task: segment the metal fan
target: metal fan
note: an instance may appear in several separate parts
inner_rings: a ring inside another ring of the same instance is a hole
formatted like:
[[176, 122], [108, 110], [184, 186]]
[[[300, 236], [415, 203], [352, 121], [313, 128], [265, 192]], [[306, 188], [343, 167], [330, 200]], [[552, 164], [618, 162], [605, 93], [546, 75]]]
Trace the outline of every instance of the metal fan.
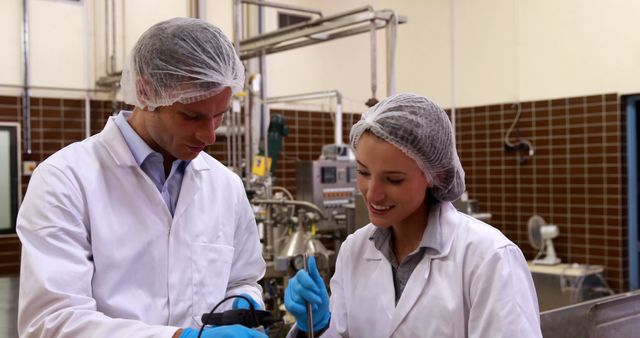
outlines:
[[[528, 238], [530, 243], [535, 249], [540, 249], [533, 262], [534, 264], [545, 265], [555, 265], [560, 263], [561, 261], [557, 256], [553, 244], [552, 239], [558, 236], [559, 230], [556, 225], [547, 225], [544, 219], [537, 215], [533, 215], [528, 221]], [[546, 257], [540, 258], [544, 251]]]

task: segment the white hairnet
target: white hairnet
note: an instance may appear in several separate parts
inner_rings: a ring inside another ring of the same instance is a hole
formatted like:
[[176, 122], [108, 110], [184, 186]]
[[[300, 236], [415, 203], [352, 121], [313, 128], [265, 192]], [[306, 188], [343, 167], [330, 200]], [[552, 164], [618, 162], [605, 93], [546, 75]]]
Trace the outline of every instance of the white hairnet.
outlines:
[[432, 193], [437, 200], [444, 201], [453, 201], [459, 198], [465, 189], [464, 174], [456, 149], [453, 130], [448, 116], [438, 105], [426, 98], [415, 94], [401, 93], [384, 99], [364, 113], [359, 121], [351, 128], [350, 137], [352, 149], [356, 150], [359, 139], [364, 132], [368, 131], [394, 145], [415, 161], [432, 184]]
[[230, 87], [234, 94], [242, 89], [244, 82], [244, 68], [231, 43], [219, 28], [204, 20], [191, 18], [174, 18], [156, 24], [144, 32], [126, 59], [123, 68], [121, 83], [124, 101], [135, 106], [152, 110], [159, 106], [168, 106], [176, 102], [189, 103], [200, 101], [219, 93], [226, 87]]

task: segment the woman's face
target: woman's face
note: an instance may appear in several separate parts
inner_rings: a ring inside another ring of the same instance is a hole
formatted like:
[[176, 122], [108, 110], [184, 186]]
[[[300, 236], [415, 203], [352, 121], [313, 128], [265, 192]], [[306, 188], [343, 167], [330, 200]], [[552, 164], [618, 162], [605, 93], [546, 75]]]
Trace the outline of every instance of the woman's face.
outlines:
[[356, 157], [358, 169], [357, 184], [367, 205], [370, 221], [378, 227], [386, 227], [404, 224], [413, 220], [422, 222], [426, 219], [427, 207], [425, 201], [427, 190], [430, 184], [416, 162], [392, 144], [381, 139], [366, 131], [358, 141]]

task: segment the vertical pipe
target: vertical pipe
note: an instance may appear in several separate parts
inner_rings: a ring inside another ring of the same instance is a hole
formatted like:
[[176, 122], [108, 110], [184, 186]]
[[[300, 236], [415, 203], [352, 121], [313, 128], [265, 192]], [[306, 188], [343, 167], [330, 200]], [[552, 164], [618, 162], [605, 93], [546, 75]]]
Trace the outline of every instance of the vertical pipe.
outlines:
[[[240, 55], [240, 41], [242, 38], [242, 19], [243, 13], [241, 0], [234, 0], [233, 5], [233, 40], [235, 49], [237, 54]], [[233, 109], [231, 115], [227, 118], [232, 122], [227, 125], [227, 160], [230, 165], [235, 169], [235, 164], [233, 164], [235, 159], [232, 147], [232, 143], [234, 142], [234, 138], [232, 133], [232, 129], [231, 125], [236, 126], [233, 122]], [[244, 110], [248, 109], [247, 105], [247, 101], [245, 98], [244, 102], [245, 102]], [[246, 86], [246, 80], [245, 82], [245, 88]]]
[[343, 144], [342, 129], [342, 97], [340, 93], [336, 91], [336, 115], [335, 119], [334, 138], [334, 143], [338, 145], [339, 145]]
[[391, 17], [386, 29], [387, 37], [386, 35], [387, 57], [387, 96], [395, 95], [396, 91], [396, 57], [397, 37], [397, 33], [398, 19], [396, 13], [394, 12]]
[[[264, 102], [267, 96], [267, 87], [266, 80], [267, 80], [266, 57], [264, 51], [259, 57], [260, 87], [260, 110], [263, 117], [264, 127], [263, 138], [264, 136], [264, 148], [265, 160], [267, 158], [265, 174], [271, 177], [271, 172], [268, 159], [269, 155], [268, 142], [268, 129], [270, 122], [270, 110], [268, 110]], [[258, 9], [258, 34], [262, 34], [265, 30], [266, 25], [265, 16], [265, 7], [259, 4]], [[269, 194], [267, 198], [271, 198], [271, 194]]]
[[[266, 162], [266, 166], [267, 170], [265, 170], [265, 176], [269, 178], [271, 177], [271, 172], [268, 165], [269, 163], [268, 159], [270, 155], [269, 156], [268, 143], [268, 128], [270, 120], [270, 110], [266, 108], [265, 104], [262, 102], [264, 99], [264, 97], [261, 89], [261, 102], [260, 104], [262, 116], [262, 126], [263, 146], [263, 150]], [[261, 76], [261, 87], [264, 82], [264, 78], [265, 77]], [[262, 59], [265, 55], [263, 54], [260, 60], [260, 66], [262, 66]], [[271, 197], [270, 193], [267, 198]]]
[[23, 6], [23, 56], [24, 60], [23, 79], [24, 83], [23, 94], [23, 138], [26, 154], [32, 154], [31, 133], [30, 102], [29, 81], [29, 15], [28, 0], [23, 0], [22, 4]]
[[372, 98], [376, 98], [377, 86], [377, 42], [376, 33], [377, 27], [375, 21], [376, 20], [372, 20], [370, 24], [370, 43], [371, 53], [370, 57], [371, 67], [371, 86]]
[[455, 94], [456, 88], [456, 69], [455, 65], [456, 61], [455, 59], [456, 55], [455, 42], [455, 0], [450, 0], [450, 37], [451, 45], [450, 49], [451, 57], [451, 117], [452, 127], [454, 135], [453, 136], [455, 141], [456, 127], [456, 98]]
[[109, 74], [111, 74], [115, 73], [116, 69], [116, 34], [116, 5], [115, 0], [112, 0], [112, 9], [111, 7], [112, 15], [111, 13], [112, 18], [111, 25], [112, 25], [112, 29], [111, 34], [112, 34], [111, 41], [113, 45], [113, 49], [111, 54], [110, 57], [110, 70]]
[[252, 158], [251, 135], [252, 135], [251, 124], [251, 113], [249, 108], [250, 106], [250, 96], [248, 88], [247, 93], [244, 97], [244, 107], [243, 111], [244, 117], [244, 143], [245, 151], [244, 155], [245, 167], [245, 177], [248, 178], [250, 177], [252, 168], [251, 162]]
[[240, 150], [239, 139], [239, 127], [240, 121], [239, 112], [234, 111], [232, 110], [231, 114], [232, 118], [232, 122], [231, 139], [233, 140], [232, 145], [232, 167], [234, 172], [240, 175], [240, 168], [238, 158], [238, 154]]
[[228, 166], [232, 165], [231, 164], [231, 142], [230, 138], [231, 128], [231, 121], [233, 112], [233, 108], [227, 115], [225, 119], [226, 135], [225, 134], [226, 142], [227, 156], [226, 161]]
[[104, 45], [105, 51], [105, 74], [108, 75], [110, 74], [109, 63], [109, 53], [110, 49], [109, 32], [109, 0], [104, 0], [104, 20], [105, 20], [104, 24], [105, 47]]
[[637, 143], [637, 105], [640, 100], [640, 96], [629, 97], [627, 101], [626, 114], [626, 122], [627, 130], [626, 134], [627, 154], [627, 190], [628, 234], [628, 250], [630, 290], [638, 289], [639, 285], [638, 277], [638, 209], [638, 182]]
[[203, 19], [207, 18], [206, 17], [206, 0], [197, 0], [198, 16], [198, 18]]
[[84, 1], [83, 24], [85, 32], [84, 39], [84, 53], [85, 71], [85, 85], [87, 89], [85, 93], [85, 138], [88, 138], [91, 134], [90, 125], [91, 127], [91, 117], [90, 98], [89, 89], [91, 88], [90, 79], [90, 69], [89, 62], [90, 64], [89, 53], [89, 44], [90, 40], [89, 35], [89, 5], [87, 1]]

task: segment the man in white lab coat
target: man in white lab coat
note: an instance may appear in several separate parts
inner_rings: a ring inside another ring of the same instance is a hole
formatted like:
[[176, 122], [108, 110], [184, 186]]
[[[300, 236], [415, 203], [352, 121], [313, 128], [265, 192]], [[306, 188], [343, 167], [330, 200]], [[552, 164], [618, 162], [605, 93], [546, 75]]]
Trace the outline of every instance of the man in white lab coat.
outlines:
[[[231, 95], [241, 89], [244, 81], [244, 69], [230, 42], [217, 27], [198, 19], [176, 18], [156, 24], [143, 34], [127, 59], [121, 82], [125, 102], [135, 106], [134, 112], [124, 111], [109, 119], [102, 132], [59, 151], [40, 164], [33, 174], [17, 220], [17, 231], [23, 246], [20, 286], [18, 328], [21, 337], [164, 337], [196, 338], [198, 318], [227, 296], [245, 294], [254, 300], [256, 305], [262, 304], [262, 290], [258, 283], [265, 271], [255, 220], [240, 178], [202, 150], [215, 141], [215, 132], [229, 107]], [[201, 337], [267, 337], [261, 333], [242, 326], [206, 328]], [[222, 310], [244, 305], [236, 303], [221, 305]]]

